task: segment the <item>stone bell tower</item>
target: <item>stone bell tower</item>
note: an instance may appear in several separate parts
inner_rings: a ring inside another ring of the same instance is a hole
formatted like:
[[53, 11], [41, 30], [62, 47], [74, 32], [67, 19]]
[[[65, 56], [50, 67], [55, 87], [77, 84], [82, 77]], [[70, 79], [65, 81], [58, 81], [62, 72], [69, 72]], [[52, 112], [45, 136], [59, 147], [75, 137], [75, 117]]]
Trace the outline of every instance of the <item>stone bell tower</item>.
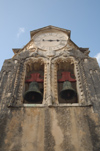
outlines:
[[11, 59], [5, 60], [2, 69], [0, 73], [0, 151], [100, 151], [100, 69], [97, 62], [95, 58], [88, 57], [89, 52], [89, 48], [81, 48], [76, 45], [70, 38], [70, 30], [67, 30], [60, 28], [52, 26], [48, 26], [43, 28], [35, 30], [30, 32], [31, 36], [31, 40], [21, 49], [13, 49], [14, 55]]

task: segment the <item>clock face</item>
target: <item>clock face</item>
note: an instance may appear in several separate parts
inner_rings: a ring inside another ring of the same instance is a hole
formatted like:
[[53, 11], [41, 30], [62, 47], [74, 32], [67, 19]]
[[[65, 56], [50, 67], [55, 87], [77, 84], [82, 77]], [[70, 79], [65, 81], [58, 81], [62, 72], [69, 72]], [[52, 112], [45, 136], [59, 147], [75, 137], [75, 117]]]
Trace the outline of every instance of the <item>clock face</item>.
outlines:
[[68, 37], [65, 33], [59, 31], [59, 32], [52, 31], [50, 32], [44, 32], [36, 34], [33, 38], [34, 40], [35, 45], [39, 48], [45, 50], [55, 50], [63, 48], [67, 43]]

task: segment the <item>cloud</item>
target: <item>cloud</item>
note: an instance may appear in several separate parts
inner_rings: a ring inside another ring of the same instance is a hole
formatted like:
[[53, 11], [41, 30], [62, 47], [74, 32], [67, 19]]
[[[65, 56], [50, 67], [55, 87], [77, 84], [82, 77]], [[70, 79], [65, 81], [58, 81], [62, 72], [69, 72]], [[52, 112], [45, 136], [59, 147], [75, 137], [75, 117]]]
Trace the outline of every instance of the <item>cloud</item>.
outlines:
[[20, 27], [17, 34], [18, 39], [20, 35], [25, 32], [25, 28], [24, 27]]
[[100, 53], [98, 53], [95, 57], [97, 60], [100, 66]]

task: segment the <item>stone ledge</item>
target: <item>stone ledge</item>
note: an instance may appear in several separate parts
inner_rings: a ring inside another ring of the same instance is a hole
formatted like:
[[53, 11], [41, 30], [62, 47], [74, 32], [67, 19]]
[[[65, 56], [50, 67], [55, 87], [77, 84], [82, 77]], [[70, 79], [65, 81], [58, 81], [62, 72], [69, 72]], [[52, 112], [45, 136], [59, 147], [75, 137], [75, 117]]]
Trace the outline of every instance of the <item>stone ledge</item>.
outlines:
[[91, 104], [85, 104], [73, 103], [72, 104], [70, 103], [66, 104], [62, 103], [63, 104], [53, 105], [49, 106], [52, 107], [88, 107], [93, 105]]
[[70, 104], [71, 103], [65, 104], [62, 103], [62, 104], [46, 105], [42, 104], [25, 104], [21, 105], [17, 106], [19, 105], [13, 106], [8, 106], [8, 108], [22, 108], [26, 107], [24, 108], [28, 107], [29, 108], [30, 107], [35, 108], [39, 108], [52, 107], [89, 107], [93, 105], [91, 104], [80, 104], [76, 103]]

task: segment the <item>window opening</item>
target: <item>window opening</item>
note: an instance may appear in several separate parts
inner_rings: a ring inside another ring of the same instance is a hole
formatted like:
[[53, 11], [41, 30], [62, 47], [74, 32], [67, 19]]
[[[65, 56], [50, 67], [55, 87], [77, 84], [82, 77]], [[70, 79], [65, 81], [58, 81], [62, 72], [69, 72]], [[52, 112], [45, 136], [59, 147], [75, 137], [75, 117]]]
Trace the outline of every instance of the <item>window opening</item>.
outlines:
[[59, 103], [77, 103], [78, 101], [77, 95], [76, 84], [76, 79], [74, 73], [74, 64], [72, 64], [69, 62], [65, 63], [67, 62], [60, 62], [62, 63], [58, 64], [58, 72], [57, 76], [58, 82], [58, 99]]
[[44, 67], [43, 63], [42, 65], [39, 63], [31, 63], [31, 65], [27, 65], [26, 70], [25, 85], [25, 90], [23, 95], [24, 101], [23, 99], [23, 103], [36, 104], [42, 104], [43, 98], [43, 83], [44, 79], [43, 81], [44, 73]]

